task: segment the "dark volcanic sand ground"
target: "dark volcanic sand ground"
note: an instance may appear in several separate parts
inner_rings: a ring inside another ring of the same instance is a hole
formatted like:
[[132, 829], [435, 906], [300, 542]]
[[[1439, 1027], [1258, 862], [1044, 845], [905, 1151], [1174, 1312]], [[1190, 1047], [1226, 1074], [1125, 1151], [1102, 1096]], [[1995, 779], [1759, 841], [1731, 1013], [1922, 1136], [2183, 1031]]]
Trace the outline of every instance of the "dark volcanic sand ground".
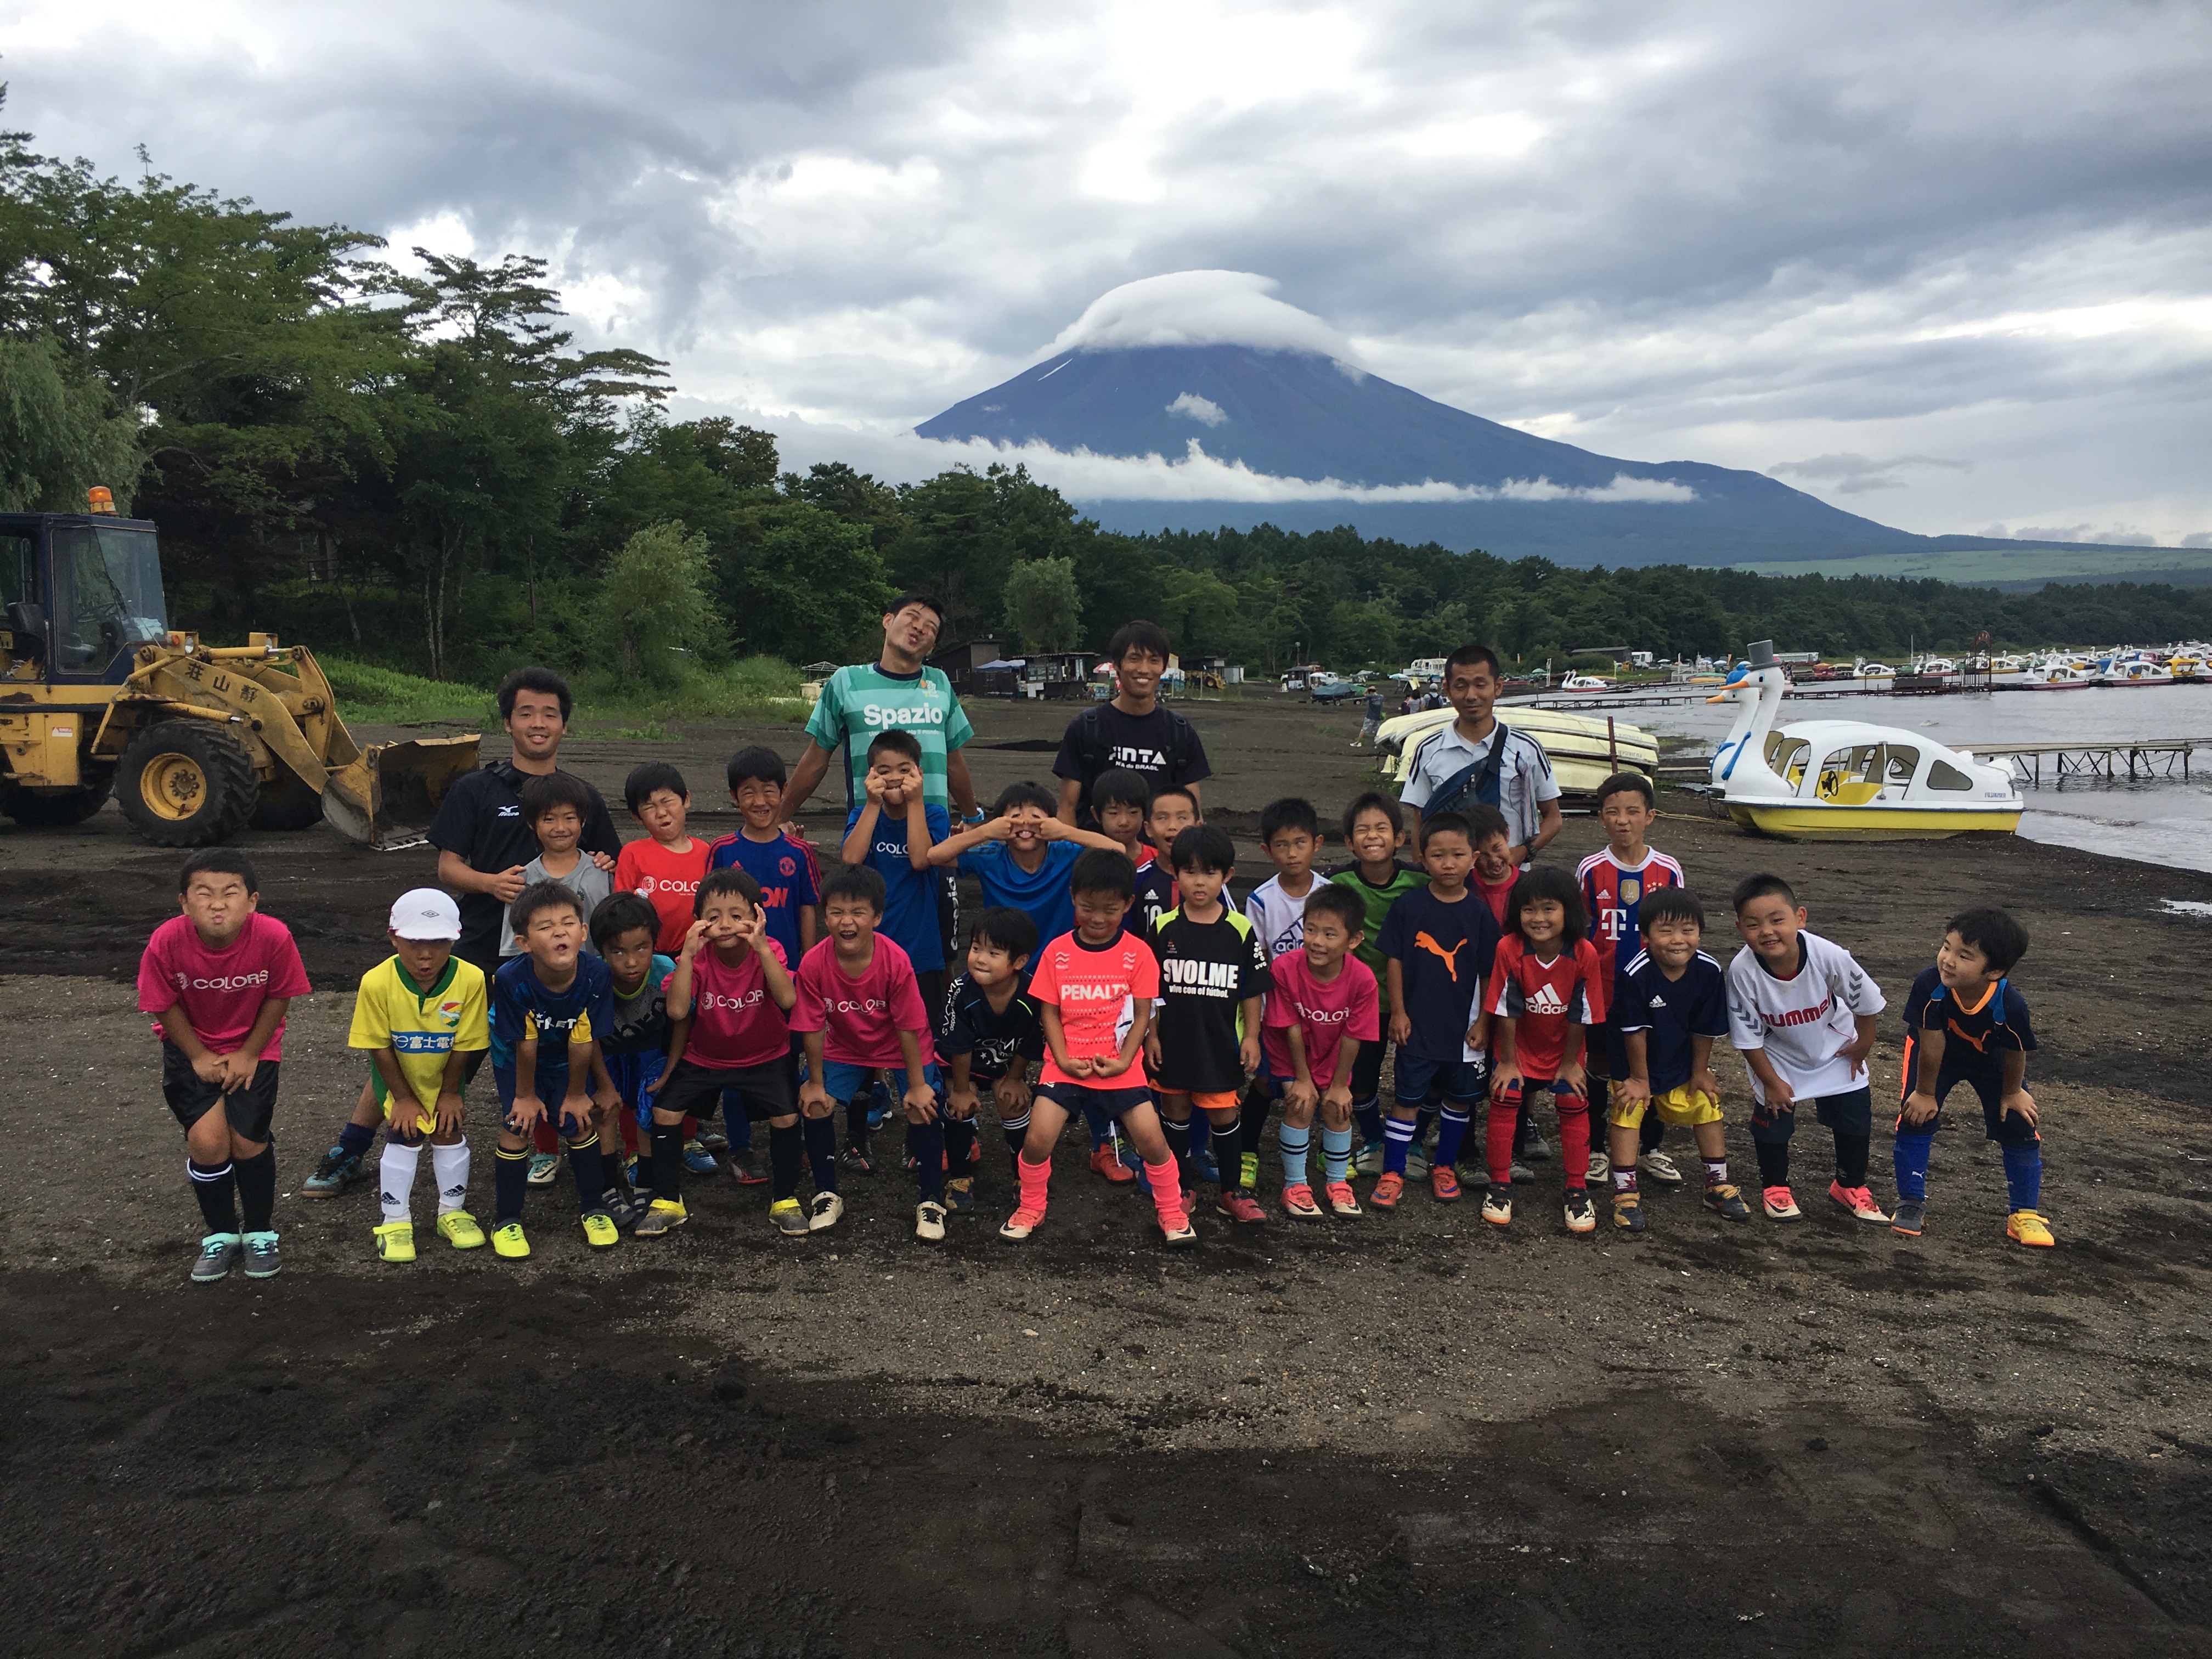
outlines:
[[[910, 1239], [912, 1189], [894, 1173], [848, 1182], [846, 1222], [796, 1245], [767, 1228], [765, 1188], [696, 1181], [690, 1227], [588, 1258], [565, 1181], [531, 1200], [535, 1257], [520, 1267], [430, 1245], [408, 1270], [373, 1260], [374, 1192], [280, 1206], [284, 1276], [199, 1289], [183, 1278], [198, 1230], [129, 977], [147, 929], [172, 907], [173, 857], [134, 842], [112, 809], [74, 833], [0, 831], [15, 1092], [22, 1158], [0, 1169], [0, 1356], [9, 1382], [0, 1610], [15, 1652], [94, 1655], [532, 1652], [1149, 1654], [1526, 1653], [2203, 1653], [2208, 1644], [2212, 1090], [2203, 1072], [2212, 923], [2162, 913], [2160, 899], [2212, 900], [2212, 879], [2010, 840], [1823, 848], [1752, 842], [1684, 804], [1656, 836], [1711, 900], [1753, 867], [1780, 869], [1899, 1000], [1949, 909], [1993, 898], [2023, 914], [2036, 943], [2017, 980], [2035, 1002], [2055, 1252], [2006, 1246], [2001, 1170], [1976, 1133], [1939, 1140], [1929, 1233], [1910, 1242], [1832, 1210], [1815, 1133], [1800, 1137], [1802, 1224], [1723, 1228], [1686, 1195], [1660, 1195], [1644, 1243], [1571, 1239], [1559, 1224], [1554, 1162], [1503, 1234], [1417, 1190], [1395, 1216], [1237, 1230], [1202, 1212], [1199, 1251], [1168, 1259], [1138, 1201], [1090, 1177], [1066, 1142], [1048, 1226], [1020, 1251], [992, 1237], [1008, 1200], [1003, 1163], [986, 1163], [983, 1206], [933, 1253]], [[277, 1133], [288, 1195], [333, 1133], [361, 1075], [343, 1047], [353, 980], [380, 954], [384, 906], [431, 868], [424, 852], [374, 855], [324, 831], [250, 837], [269, 909], [293, 926], [320, 992], [293, 1019]], [[1334, 807], [1359, 784], [1351, 716], [1269, 699], [1196, 709], [1224, 781], [1211, 799], [1256, 866], [1255, 809], [1292, 788]], [[577, 742], [570, 761], [607, 788], [641, 755], [676, 759], [706, 799], [732, 745], [788, 728], [704, 730], [665, 745]], [[1054, 738], [1068, 709], [983, 706], [981, 744]], [[1049, 773], [1050, 755], [977, 746], [979, 787]], [[1740, 1180], [1753, 1170], [1736, 1089], [1729, 1135]], [[1599, 845], [1595, 824], [1571, 818], [1556, 857]], [[1894, 1089], [1893, 1018], [1876, 1069]]]

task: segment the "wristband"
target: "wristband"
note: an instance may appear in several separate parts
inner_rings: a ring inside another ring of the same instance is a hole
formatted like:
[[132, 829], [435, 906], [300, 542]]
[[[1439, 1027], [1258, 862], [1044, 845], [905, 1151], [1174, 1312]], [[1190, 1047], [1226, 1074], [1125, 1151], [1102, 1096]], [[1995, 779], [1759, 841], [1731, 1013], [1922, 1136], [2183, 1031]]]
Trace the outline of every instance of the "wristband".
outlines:
[[979, 806], [973, 814], [962, 819], [963, 825], [966, 827], [978, 826], [988, 821], [984, 809]]

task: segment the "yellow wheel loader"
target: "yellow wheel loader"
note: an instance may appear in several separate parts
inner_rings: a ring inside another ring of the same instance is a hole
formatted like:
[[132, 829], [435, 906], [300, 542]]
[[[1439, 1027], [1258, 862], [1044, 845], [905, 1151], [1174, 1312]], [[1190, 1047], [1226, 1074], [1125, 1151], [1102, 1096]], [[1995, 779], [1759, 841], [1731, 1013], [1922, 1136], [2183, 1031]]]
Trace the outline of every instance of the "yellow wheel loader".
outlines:
[[130, 823], [155, 845], [184, 848], [222, 841], [243, 828], [298, 830], [322, 819], [355, 840], [383, 848], [417, 841], [447, 785], [477, 764], [478, 735], [357, 746], [339, 715], [329, 682], [308, 650], [254, 632], [245, 647], [213, 647], [168, 628], [155, 526], [115, 515], [106, 489], [94, 489], [87, 514], [0, 514], [0, 601], [5, 601], [5, 631], [0, 631], [0, 812], [28, 828], [75, 824], [95, 813], [112, 793]]

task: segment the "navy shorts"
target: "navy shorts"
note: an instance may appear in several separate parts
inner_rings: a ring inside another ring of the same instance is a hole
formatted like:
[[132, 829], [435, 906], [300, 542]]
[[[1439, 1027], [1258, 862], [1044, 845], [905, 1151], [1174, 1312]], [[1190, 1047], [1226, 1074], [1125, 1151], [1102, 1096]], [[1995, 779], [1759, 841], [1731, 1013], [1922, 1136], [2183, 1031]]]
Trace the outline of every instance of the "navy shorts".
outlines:
[[1087, 1108], [1098, 1111], [1109, 1119], [1117, 1121], [1135, 1107], [1153, 1105], [1152, 1092], [1146, 1087], [1097, 1088], [1065, 1082], [1043, 1085], [1036, 1092], [1053, 1101], [1068, 1113], [1079, 1115]]
[[1400, 1107], [1419, 1107], [1435, 1094], [1450, 1104], [1472, 1106], [1483, 1101], [1488, 1094], [1488, 1064], [1456, 1059], [1443, 1060], [1416, 1054], [1400, 1046], [1396, 1052], [1394, 1071], [1394, 1097]]
[[1971, 1087], [1978, 1098], [1984, 1113], [1986, 1139], [2008, 1147], [2027, 1147], [2039, 1145], [2039, 1133], [2017, 1115], [2006, 1115], [2002, 1110], [2002, 1085], [2001, 1074], [1941, 1069], [1934, 1091], [1938, 1105], [1937, 1114], [1923, 1125], [1907, 1125], [1900, 1113], [1897, 1127], [1899, 1133], [1933, 1134], [1942, 1126], [1942, 1106], [1951, 1091], [1962, 1083]]
[[[1838, 1134], [1870, 1137], [1872, 1130], [1871, 1088], [1863, 1086], [1841, 1093], [1817, 1097], [1814, 1103], [1815, 1120]], [[1787, 1142], [1793, 1136], [1796, 1125], [1807, 1103], [1800, 1097], [1793, 1110], [1769, 1114], [1763, 1105], [1754, 1104], [1750, 1123], [1752, 1139], [1771, 1144]]]
[[[538, 1098], [545, 1109], [545, 1118], [565, 1139], [578, 1139], [594, 1132], [594, 1119], [588, 1115], [580, 1125], [562, 1118], [562, 1109], [570, 1083], [567, 1067], [550, 1072], [541, 1063], [536, 1070], [535, 1081]], [[511, 1133], [520, 1133], [511, 1124], [517, 1076], [514, 1068], [494, 1066], [493, 1072], [501, 1109], [501, 1124]]]
[[265, 1142], [269, 1135], [277, 1092], [280, 1061], [261, 1060], [246, 1086], [225, 1095], [218, 1085], [201, 1079], [183, 1049], [164, 1040], [162, 1085], [166, 1102], [181, 1126], [188, 1130], [205, 1114], [221, 1103], [234, 1133], [248, 1141]]

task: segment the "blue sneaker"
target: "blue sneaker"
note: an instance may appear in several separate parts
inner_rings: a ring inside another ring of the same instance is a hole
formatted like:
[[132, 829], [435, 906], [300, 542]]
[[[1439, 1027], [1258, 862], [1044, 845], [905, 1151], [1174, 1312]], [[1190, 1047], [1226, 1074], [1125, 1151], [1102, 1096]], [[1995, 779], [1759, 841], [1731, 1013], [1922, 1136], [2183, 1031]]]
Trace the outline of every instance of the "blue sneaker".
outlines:
[[245, 1257], [245, 1277], [256, 1279], [275, 1277], [279, 1272], [281, 1265], [278, 1234], [272, 1231], [242, 1233], [241, 1237]]
[[191, 1272], [191, 1279], [196, 1283], [217, 1283], [226, 1277], [242, 1255], [242, 1243], [240, 1234], [218, 1233], [206, 1236], [201, 1242], [201, 1249]]
[[684, 1168], [690, 1173], [696, 1175], [708, 1175], [714, 1173], [717, 1169], [716, 1158], [696, 1139], [684, 1143], [682, 1157]]
[[1190, 1160], [1193, 1175], [1197, 1181], [1218, 1185], [1221, 1178], [1219, 1167], [1209, 1145], [1207, 1148], [1192, 1152]]
[[362, 1177], [364, 1154], [349, 1152], [342, 1146], [332, 1146], [321, 1158], [314, 1173], [301, 1183], [302, 1196], [308, 1198], [325, 1199], [337, 1197]]
[[881, 1127], [891, 1110], [891, 1101], [887, 1085], [878, 1079], [872, 1086], [867, 1112], [868, 1127], [872, 1130]]

